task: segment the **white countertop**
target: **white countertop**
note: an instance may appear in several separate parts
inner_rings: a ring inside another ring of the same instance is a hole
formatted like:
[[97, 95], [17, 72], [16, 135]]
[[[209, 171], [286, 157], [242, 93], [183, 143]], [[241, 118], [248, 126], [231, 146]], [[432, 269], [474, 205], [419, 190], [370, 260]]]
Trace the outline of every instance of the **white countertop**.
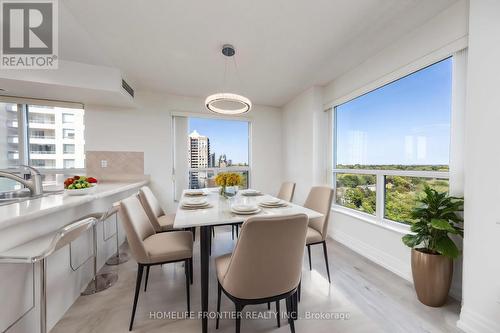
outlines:
[[[243, 222], [251, 217], [260, 216], [280, 216], [297, 214], [302, 213], [306, 214], [310, 218], [322, 217], [323, 214], [307, 208], [288, 202], [286, 207], [274, 208], [263, 208], [258, 214], [248, 215], [239, 215], [230, 211], [233, 204], [253, 204], [257, 205], [262, 201], [271, 197], [270, 195], [250, 196], [243, 196], [239, 194], [235, 197], [230, 199], [226, 199], [222, 197], [217, 193], [217, 189], [202, 189], [206, 195], [205, 197], [212, 207], [203, 209], [191, 210], [182, 209], [179, 203], [174, 223], [174, 228], [178, 229], [201, 226], [226, 224]], [[181, 201], [185, 198], [184, 191]]]
[[73, 207], [98, 199], [113, 195], [125, 191], [141, 187], [149, 182], [144, 180], [142, 181], [135, 181], [109, 182], [101, 183], [96, 187], [95, 192], [87, 195], [77, 196], [69, 196], [63, 193], [57, 194], [52, 194], [39, 198], [0, 206], [0, 229], [8, 227], [13, 224], [37, 218]]

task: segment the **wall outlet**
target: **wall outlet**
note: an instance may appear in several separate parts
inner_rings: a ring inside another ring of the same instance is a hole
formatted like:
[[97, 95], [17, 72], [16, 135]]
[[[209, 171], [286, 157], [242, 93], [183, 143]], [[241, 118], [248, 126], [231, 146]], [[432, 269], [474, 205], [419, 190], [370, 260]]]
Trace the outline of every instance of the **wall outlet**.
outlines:
[[101, 160], [101, 168], [107, 168], [108, 166], [108, 161], [106, 160]]

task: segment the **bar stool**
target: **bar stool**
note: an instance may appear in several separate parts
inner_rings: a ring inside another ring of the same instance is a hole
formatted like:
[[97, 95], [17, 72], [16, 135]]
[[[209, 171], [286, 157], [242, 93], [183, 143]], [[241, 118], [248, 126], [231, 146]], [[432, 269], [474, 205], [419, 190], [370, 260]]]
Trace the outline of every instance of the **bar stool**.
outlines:
[[63, 227], [56, 232], [35, 239], [0, 254], [0, 263], [21, 263], [34, 265], [40, 261], [40, 333], [47, 333], [47, 263], [46, 258], [59, 249], [69, 244], [97, 223], [97, 219], [93, 217], [88, 217], [69, 224]]
[[119, 248], [118, 219], [119, 204], [115, 204], [117, 205], [113, 205], [113, 208], [111, 212], [110, 210], [110, 216], [114, 215], [115, 217], [115, 226], [116, 234], [115, 232], [116, 244], [116, 254], [110, 258], [106, 261], [106, 265], [119, 265], [128, 261], [129, 261], [129, 257], [127, 253], [123, 252], [120, 252]]
[[80, 295], [84, 296], [92, 295], [107, 289], [113, 285], [118, 279], [118, 275], [113, 272], [97, 274], [97, 258], [98, 254], [97, 233], [97, 225], [104, 221], [112, 215], [117, 213], [117, 208], [112, 206], [107, 212], [103, 213], [96, 213], [87, 215], [86, 218], [92, 217], [98, 220], [92, 227], [93, 231], [93, 247], [94, 253], [93, 278], [90, 282], [85, 290]]

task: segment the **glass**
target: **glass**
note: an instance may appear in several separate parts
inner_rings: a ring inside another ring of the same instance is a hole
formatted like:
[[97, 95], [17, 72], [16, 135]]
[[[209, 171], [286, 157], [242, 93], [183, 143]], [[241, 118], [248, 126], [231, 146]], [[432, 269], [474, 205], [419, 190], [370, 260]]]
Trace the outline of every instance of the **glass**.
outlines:
[[[40, 105], [27, 105], [29, 124], [29, 144], [31, 154], [50, 154], [50, 157], [44, 156], [30, 156], [30, 164], [44, 164], [43, 168], [84, 168], [85, 163], [84, 144], [84, 109], [68, 108]], [[74, 164], [71, 162], [65, 162], [64, 154], [74, 154]], [[68, 124], [71, 124], [71, 128], [58, 129]], [[63, 143], [69, 141], [62, 140], [71, 140], [71, 144]], [[43, 162], [35, 162], [35, 160], [46, 160]]]
[[75, 145], [73, 144], [63, 144], [63, 153], [66, 154], [74, 154], [75, 152]]
[[350, 208], [370, 214], [375, 215], [376, 209], [376, 175], [355, 174], [337, 173], [336, 176], [336, 196], [335, 200], [337, 204], [345, 207]]
[[452, 75], [452, 58], [448, 58], [336, 107], [335, 112], [336, 168], [341, 169], [383, 169], [447, 171], [449, 163]]
[[428, 186], [440, 192], [448, 192], [449, 188], [449, 181], [446, 179], [441, 179], [417, 177], [385, 176], [385, 210], [384, 215], [386, 219], [408, 224], [414, 221], [411, 216], [411, 212], [414, 207], [416, 207], [418, 198], [422, 196], [425, 186]]
[[75, 121], [75, 115], [70, 113], [63, 113], [62, 116], [62, 120], [64, 124], [73, 124]]
[[73, 159], [65, 159], [64, 162], [64, 168], [74, 168], [75, 166], [75, 160]]
[[75, 131], [72, 129], [63, 129], [63, 138], [66, 139], [75, 139]]
[[248, 151], [249, 143], [249, 122], [245, 121], [215, 119], [207, 118], [198, 118], [190, 117], [188, 120], [188, 160], [190, 168], [221, 168], [233, 166], [249, 166], [249, 155]]

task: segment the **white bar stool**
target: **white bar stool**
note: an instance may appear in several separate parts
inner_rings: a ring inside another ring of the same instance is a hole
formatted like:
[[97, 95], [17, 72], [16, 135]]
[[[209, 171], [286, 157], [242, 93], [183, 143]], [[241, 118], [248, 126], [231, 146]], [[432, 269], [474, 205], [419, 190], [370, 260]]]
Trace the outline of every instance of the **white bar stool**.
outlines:
[[63, 227], [56, 232], [40, 237], [2, 253], [0, 253], [0, 263], [15, 263], [34, 264], [40, 261], [40, 333], [47, 333], [47, 265], [46, 258], [59, 249], [69, 244], [97, 223], [97, 219], [93, 217], [88, 217], [69, 224]]
[[119, 247], [119, 236], [118, 229], [119, 231], [118, 222], [118, 218], [119, 204], [114, 204], [113, 207], [112, 211], [110, 211], [110, 216], [114, 215], [115, 217], [115, 226], [116, 234], [115, 232], [116, 244], [116, 254], [108, 259], [106, 262], [106, 265], [119, 265], [128, 261], [129, 261], [129, 257], [127, 253], [123, 252], [120, 252]]
[[94, 294], [100, 292], [109, 288], [118, 280], [118, 275], [113, 272], [97, 274], [97, 259], [98, 254], [97, 233], [97, 225], [102, 222], [103, 222], [118, 211], [116, 207], [111, 207], [107, 212], [103, 213], [96, 213], [85, 216], [88, 217], [96, 218], [97, 222], [92, 226], [93, 232], [93, 245], [94, 253], [93, 278], [90, 282], [85, 290], [80, 294], [83, 296], [93, 295]]

